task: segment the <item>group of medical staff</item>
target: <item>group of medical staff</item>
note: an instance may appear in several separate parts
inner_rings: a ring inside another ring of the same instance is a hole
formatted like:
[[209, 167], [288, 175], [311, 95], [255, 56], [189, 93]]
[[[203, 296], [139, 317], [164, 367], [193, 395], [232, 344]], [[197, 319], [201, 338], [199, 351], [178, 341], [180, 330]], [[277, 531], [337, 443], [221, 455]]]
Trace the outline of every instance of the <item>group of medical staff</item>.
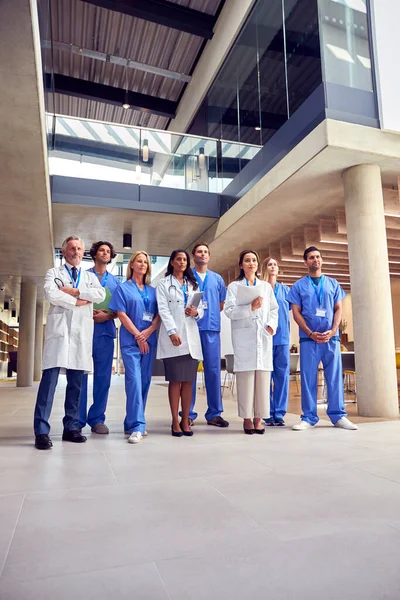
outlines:
[[[300, 422], [292, 428], [300, 432], [317, 424], [317, 376], [319, 362], [323, 363], [328, 393], [328, 415], [335, 426], [346, 429], [358, 429], [347, 417], [344, 408], [340, 347], [338, 333], [344, 293], [337, 281], [321, 274], [322, 258], [317, 248], [311, 247], [304, 252], [304, 261], [309, 273], [290, 288], [277, 281], [279, 271], [277, 259], [269, 257], [260, 265], [258, 252], [245, 249], [239, 256], [239, 277], [226, 288], [221, 276], [209, 269], [210, 251], [206, 243], [197, 243], [192, 250], [193, 269], [189, 254], [183, 249], [173, 250], [165, 275], [155, 288], [151, 286], [151, 261], [148, 253], [140, 249], [132, 254], [127, 267], [126, 281], [122, 283], [106, 269], [116, 254], [112, 244], [106, 241], [95, 242], [89, 250], [95, 266], [88, 271], [81, 271], [79, 265], [83, 252], [83, 243], [73, 235], [62, 246], [66, 264], [57, 270], [50, 270], [46, 278], [45, 292], [52, 306], [49, 313], [44, 356], [57, 346], [51, 325], [52, 319], [65, 325], [64, 357], [59, 361], [50, 360], [52, 372], [45, 365], [35, 413], [35, 446], [45, 450], [52, 446], [48, 421], [60, 369], [68, 375], [63, 440], [78, 442], [87, 441], [81, 430], [88, 424], [96, 434], [109, 434], [109, 429], [105, 422], [116, 334], [115, 318], [121, 321], [120, 343], [125, 372], [126, 412], [124, 428], [129, 443], [137, 444], [147, 435], [145, 412], [155, 356], [163, 360], [171, 414], [171, 436], [176, 437], [193, 436], [192, 428], [198, 415], [195, 411], [197, 373], [199, 362], [203, 361], [207, 403], [205, 418], [208, 425], [225, 428], [230, 425], [222, 416], [220, 331], [222, 309], [230, 321], [237, 387], [238, 414], [243, 420], [244, 434], [264, 434], [266, 426], [284, 426], [289, 394], [290, 360], [290, 309], [300, 330], [300, 361], [303, 413]], [[90, 370], [90, 357], [78, 358], [73, 370], [69, 354], [75, 337], [83, 336], [69, 328], [69, 320], [84, 303], [87, 307], [85, 342], [88, 349], [88, 332], [93, 332], [91, 351], [93, 362], [93, 402], [87, 411], [87, 374]], [[91, 329], [87, 323], [88, 315], [93, 321]], [[88, 284], [81, 288], [79, 283], [87, 279]]]

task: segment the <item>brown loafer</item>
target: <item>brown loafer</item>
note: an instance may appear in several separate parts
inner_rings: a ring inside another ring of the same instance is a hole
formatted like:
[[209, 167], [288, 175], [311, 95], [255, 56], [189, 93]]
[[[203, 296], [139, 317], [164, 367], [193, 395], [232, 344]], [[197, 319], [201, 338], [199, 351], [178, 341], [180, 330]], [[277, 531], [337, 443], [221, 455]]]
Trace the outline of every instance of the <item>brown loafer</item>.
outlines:
[[99, 422], [100, 423], [96, 423], [91, 429], [92, 432], [98, 434], [109, 434], [109, 430], [107, 426], [103, 423]]

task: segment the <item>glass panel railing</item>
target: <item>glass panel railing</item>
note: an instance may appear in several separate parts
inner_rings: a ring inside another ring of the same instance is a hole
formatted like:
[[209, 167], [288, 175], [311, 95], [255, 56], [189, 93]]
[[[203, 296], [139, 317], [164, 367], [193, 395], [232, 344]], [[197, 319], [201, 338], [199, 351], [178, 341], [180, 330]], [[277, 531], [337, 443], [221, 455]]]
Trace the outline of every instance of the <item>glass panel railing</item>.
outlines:
[[107, 181], [112, 181], [181, 189], [215, 192], [220, 193], [249, 161], [257, 154], [261, 146], [233, 143], [214, 139], [174, 133], [63, 116], [54, 116], [54, 124], [53, 146], [50, 152], [50, 174], [69, 176]]

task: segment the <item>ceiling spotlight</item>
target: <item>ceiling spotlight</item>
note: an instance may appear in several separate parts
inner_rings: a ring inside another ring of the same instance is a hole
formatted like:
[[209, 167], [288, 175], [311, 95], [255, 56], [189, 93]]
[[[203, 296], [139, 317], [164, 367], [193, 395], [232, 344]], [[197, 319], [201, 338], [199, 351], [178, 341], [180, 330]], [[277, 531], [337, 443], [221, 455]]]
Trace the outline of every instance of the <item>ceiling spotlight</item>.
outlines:
[[131, 250], [132, 248], [132, 234], [126, 233], [124, 234], [123, 235], [123, 249], [126, 250]]

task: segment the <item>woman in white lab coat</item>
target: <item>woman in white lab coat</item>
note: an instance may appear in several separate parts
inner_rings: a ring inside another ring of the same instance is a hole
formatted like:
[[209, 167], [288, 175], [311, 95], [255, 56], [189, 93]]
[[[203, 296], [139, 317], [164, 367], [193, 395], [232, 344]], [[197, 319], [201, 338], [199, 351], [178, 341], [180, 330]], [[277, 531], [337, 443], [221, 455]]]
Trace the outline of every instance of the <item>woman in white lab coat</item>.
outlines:
[[[201, 301], [197, 308], [191, 305], [194, 291], [198, 288], [196, 279], [190, 267], [190, 259], [188, 253], [183, 250], [174, 250], [170, 258], [165, 278], [157, 284], [157, 297], [158, 309], [161, 320], [157, 349], [157, 359], [163, 359], [166, 379], [169, 383], [168, 391], [172, 420], [171, 433], [173, 437], [193, 436], [189, 423], [189, 414], [192, 396], [192, 384], [197, 376], [198, 363], [202, 358], [201, 342], [197, 322], [202, 317], [204, 312]], [[181, 399], [181, 420], [179, 423], [179, 403]]]
[[[278, 305], [270, 285], [257, 278], [259, 259], [257, 252], [250, 250], [245, 250], [240, 254], [239, 261], [240, 273], [238, 278], [228, 286], [227, 296], [224, 309], [225, 314], [231, 321], [231, 328], [234, 357], [234, 370], [236, 374], [237, 388], [238, 413], [244, 420], [243, 425], [245, 434], [264, 434], [264, 427], [262, 419], [269, 415], [270, 408], [269, 403], [270, 376], [273, 368], [272, 353], [272, 340], [278, 324]], [[239, 289], [243, 287], [256, 287], [258, 294]], [[252, 295], [253, 300], [246, 303], [246, 295]]]

